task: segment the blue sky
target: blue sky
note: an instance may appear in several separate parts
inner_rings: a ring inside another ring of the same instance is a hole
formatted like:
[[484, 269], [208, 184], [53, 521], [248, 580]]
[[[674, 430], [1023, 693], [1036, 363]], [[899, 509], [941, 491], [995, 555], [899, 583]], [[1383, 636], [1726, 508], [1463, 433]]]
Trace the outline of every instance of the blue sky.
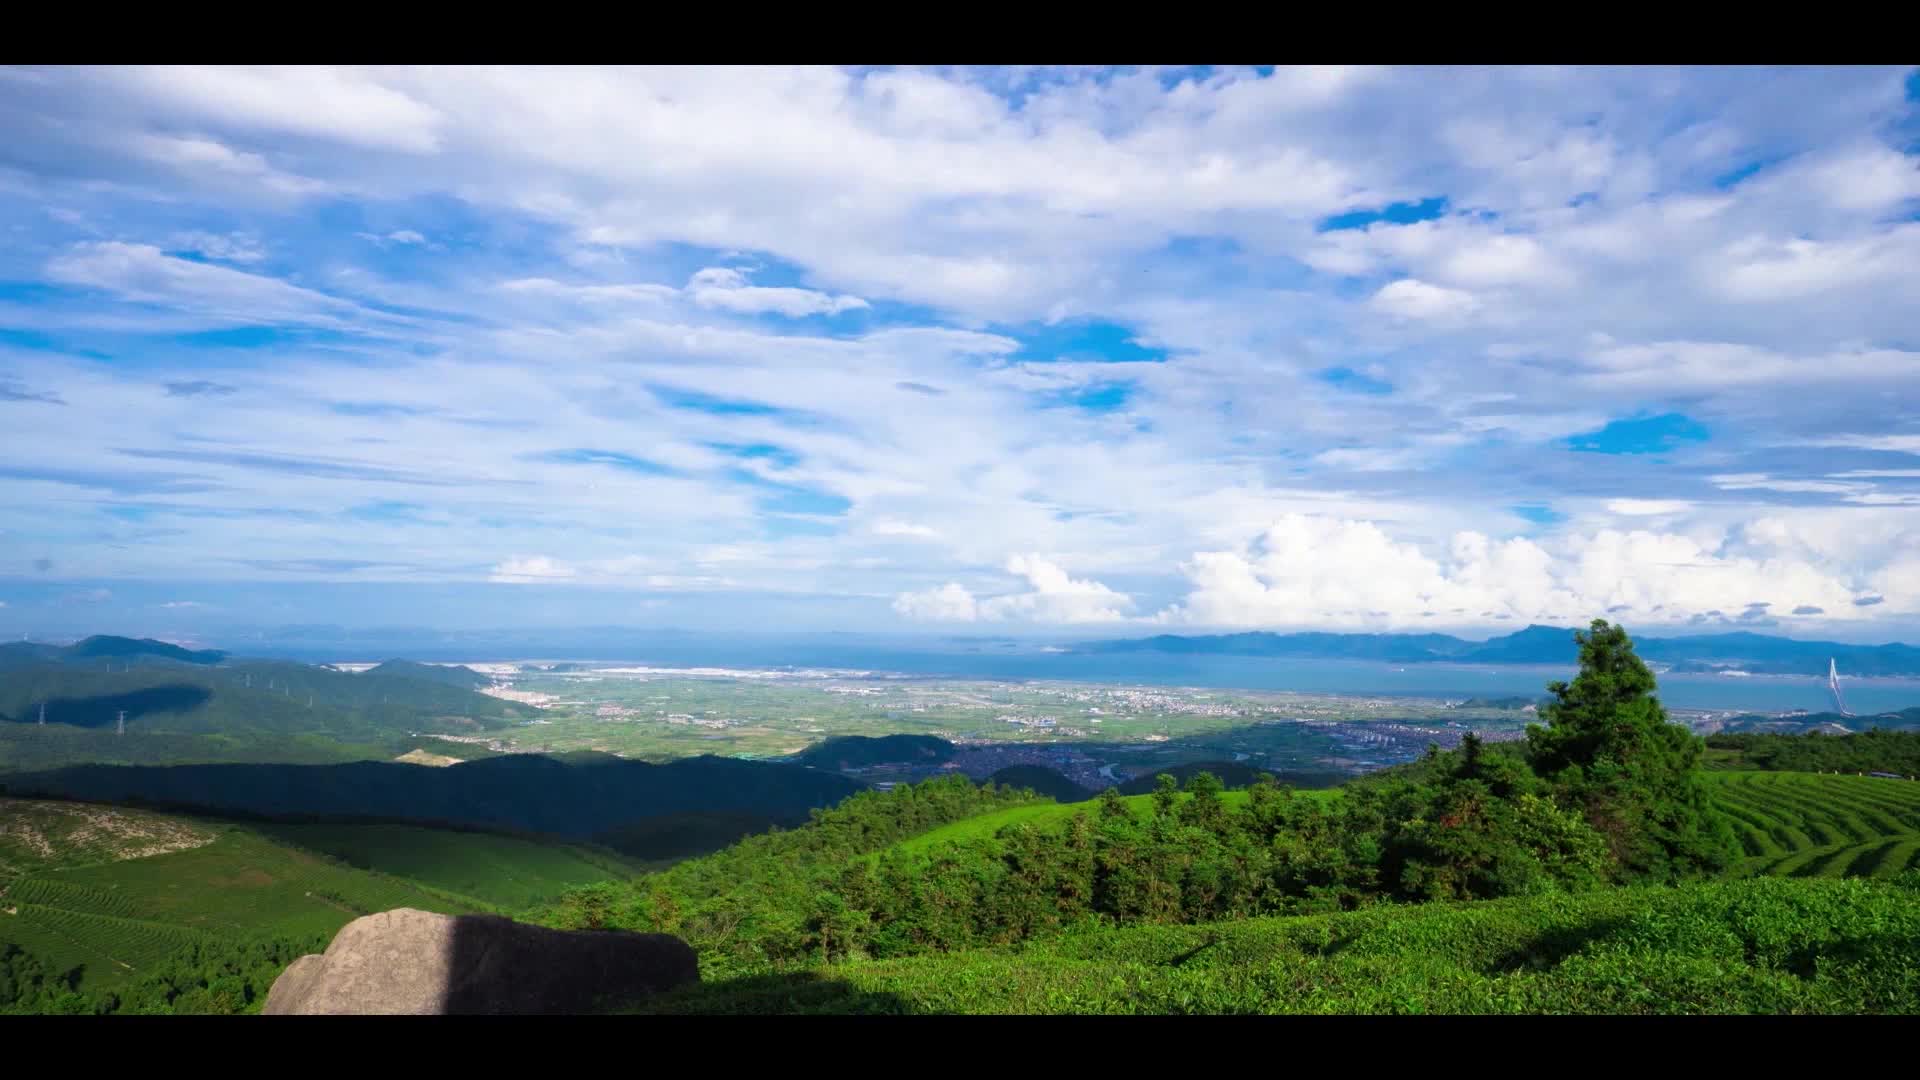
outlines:
[[1920, 633], [1920, 78], [1912, 68], [1783, 69], [639, 69], [0, 69], [0, 634], [133, 631], [187, 638], [276, 623], [656, 626], [1071, 634], [1243, 628], [1497, 631], [1606, 614], [1658, 633], [1741, 627], [1861, 640]]

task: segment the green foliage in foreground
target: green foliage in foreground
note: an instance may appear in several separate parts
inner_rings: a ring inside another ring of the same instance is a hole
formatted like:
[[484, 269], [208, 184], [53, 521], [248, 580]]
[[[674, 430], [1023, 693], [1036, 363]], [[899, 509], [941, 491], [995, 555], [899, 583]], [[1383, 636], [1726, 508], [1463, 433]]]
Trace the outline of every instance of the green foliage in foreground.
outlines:
[[277, 976], [298, 956], [324, 950], [332, 934], [316, 934], [304, 936], [245, 936], [237, 938], [211, 938], [191, 942], [109, 990], [82, 989], [80, 970], [51, 968], [40, 958], [10, 943], [0, 944], [0, 1015], [17, 1014], [103, 1015], [108, 1014], [213, 1015], [258, 1013]]
[[1892, 882], [1763, 880], [1607, 889], [1584, 893], [1186, 926], [1081, 929], [1022, 947], [747, 973], [649, 1001], [637, 1011], [652, 1013], [1081, 1013], [1796, 1014], [1913, 1014], [1920, 1005], [1920, 873], [1910, 873]]
[[1845, 735], [1716, 734], [1706, 737], [1708, 750], [1719, 752], [1712, 764], [1721, 768], [1771, 771], [1865, 773], [1884, 771], [1906, 776], [1920, 776], [1920, 732], [1875, 729], [1860, 733]]

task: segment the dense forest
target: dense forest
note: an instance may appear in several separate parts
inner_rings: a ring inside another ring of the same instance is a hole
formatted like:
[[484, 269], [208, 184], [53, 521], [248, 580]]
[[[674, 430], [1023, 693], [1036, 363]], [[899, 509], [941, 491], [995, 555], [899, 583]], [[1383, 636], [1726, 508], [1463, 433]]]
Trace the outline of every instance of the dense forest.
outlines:
[[324, 951], [330, 935], [317, 935], [306, 938], [268, 936], [212, 940], [186, 946], [154, 969], [112, 991], [91, 992], [78, 989], [79, 970], [51, 971], [41, 960], [11, 944], [0, 943], [0, 1014], [64, 1014], [73, 1015], [142, 1014], [221, 1015], [255, 1012], [284, 968], [301, 955]]
[[1849, 735], [1716, 734], [1706, 737], [1707, 748], [1717, 751], [1715, 765], [1720, 767], [1786, 771], [1867, 773], [1888, 772], [1908, 777], [1920, 775], [1920, 732], [1876, 729]]

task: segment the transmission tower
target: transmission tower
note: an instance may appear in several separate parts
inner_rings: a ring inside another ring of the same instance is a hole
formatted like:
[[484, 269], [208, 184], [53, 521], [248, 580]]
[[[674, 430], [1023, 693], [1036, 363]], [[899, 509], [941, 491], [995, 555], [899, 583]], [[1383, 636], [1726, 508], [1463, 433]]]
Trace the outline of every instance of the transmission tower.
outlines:
[[39, 704], [38, 717], [38, 724], [43, 727], [45, 723], [46, 704], [43, 702]]
[[117, 714], [117, 735], [123, 736], [125, 732], [125, 718], [127, 714], [125, 710], [120, 710]]

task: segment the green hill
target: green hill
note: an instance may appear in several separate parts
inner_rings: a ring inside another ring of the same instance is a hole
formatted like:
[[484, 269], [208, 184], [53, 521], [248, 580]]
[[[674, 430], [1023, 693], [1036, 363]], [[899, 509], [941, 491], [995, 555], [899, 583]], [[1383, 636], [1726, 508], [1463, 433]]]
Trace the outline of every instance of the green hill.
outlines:
[[711, 757], [688, 758], [658, 765], [595, 754], [572, 755], [566, 760], [531, 754], [503, 754], [443, 767], [366, 761], [335, 765], [216, 764], [163, 767], [83, 766], [5, 777], [6, 789], [15, 795], [47, 795], [90, 801], [226, 814], [471, 825], [585, 839], [632, 821], [690, 811], [719, 811], [802, 818], [813, 808], [834, 805], [862, 786], [836, 774], [794, 766]]
[[[1224, 761], [1200, 761], [1160, 768], [1151, 773], [1133, 777], [1119, 787], [1124, 795], [1151, 794], [1158, 782], [1157, 777], [1163, 774], [1171, 775], [1182, 784], [1201, 772], [1211, 773], [1229, 789], [1245, 788], [1270, 770], [1241, 763]], [[1348, 774], [1339, 773], [1282, 772], [1274, 774], [1279, 782], [1303, 789], [1331, 788], [1349, 780]]]
[[492, 684], [491, 678], [463, 666], [427, 664], [393, 658], [359, 674], [361, 678], [381, 679], [398, 678], [430, 682], [472, 690]]
[[[256, 984], [233, 1005], [253, 1006], [284, 962], [323, 945], [343, 924], [360, 915], [404, 906], [447, 913], [513, 911], [554, 898], [569, 888], [630, 877], [634, 868], [608, 853], [584, 847], [482, 833], [386, 825], [256, 825], [90, 804], [0, 798], [0, 952], [9, 954], [8, 964], [67, 975], [67, 986], [95, 1000], [185, 968], [204, 967], [224, 951], [277, 959], [252, 972]], [[6, 972], [0, 972], [0, 1013], [8, 1009]]]
[[[403, 751], [392, 748], [414, 732], [472, 733], [509, 724], [538, 710], [408, 673], [358, 676], [309, 665], [271, 661], [235, 661], [205, 668], [162, 661], [109, 668], [45, 661], [12, 667], [0, 681], [0, 772], [44, 769], [79, 763], [164, 764], [231, 761], [298, 762], [387, 759]], [[123, 712], [126, 734], [118, 734]]]
[[895, 734], [879, 737], [857, 736], [835, 736], [813, 745], [795, 755], [792, 760], [798, 764], [836, 771], [886, 764], [943, 762], [951, 759], [957, 749], [947, 740], [932, 736], [904, 734]]
[[1061, 803], [1081, 802], [1093, 797], [1095, 792], [1082, 787], [1058, 771], [1041, 766], [1027, 765], [1012, 765], [993, 773], [988, 779], [990, 783], [1033, 791]]

